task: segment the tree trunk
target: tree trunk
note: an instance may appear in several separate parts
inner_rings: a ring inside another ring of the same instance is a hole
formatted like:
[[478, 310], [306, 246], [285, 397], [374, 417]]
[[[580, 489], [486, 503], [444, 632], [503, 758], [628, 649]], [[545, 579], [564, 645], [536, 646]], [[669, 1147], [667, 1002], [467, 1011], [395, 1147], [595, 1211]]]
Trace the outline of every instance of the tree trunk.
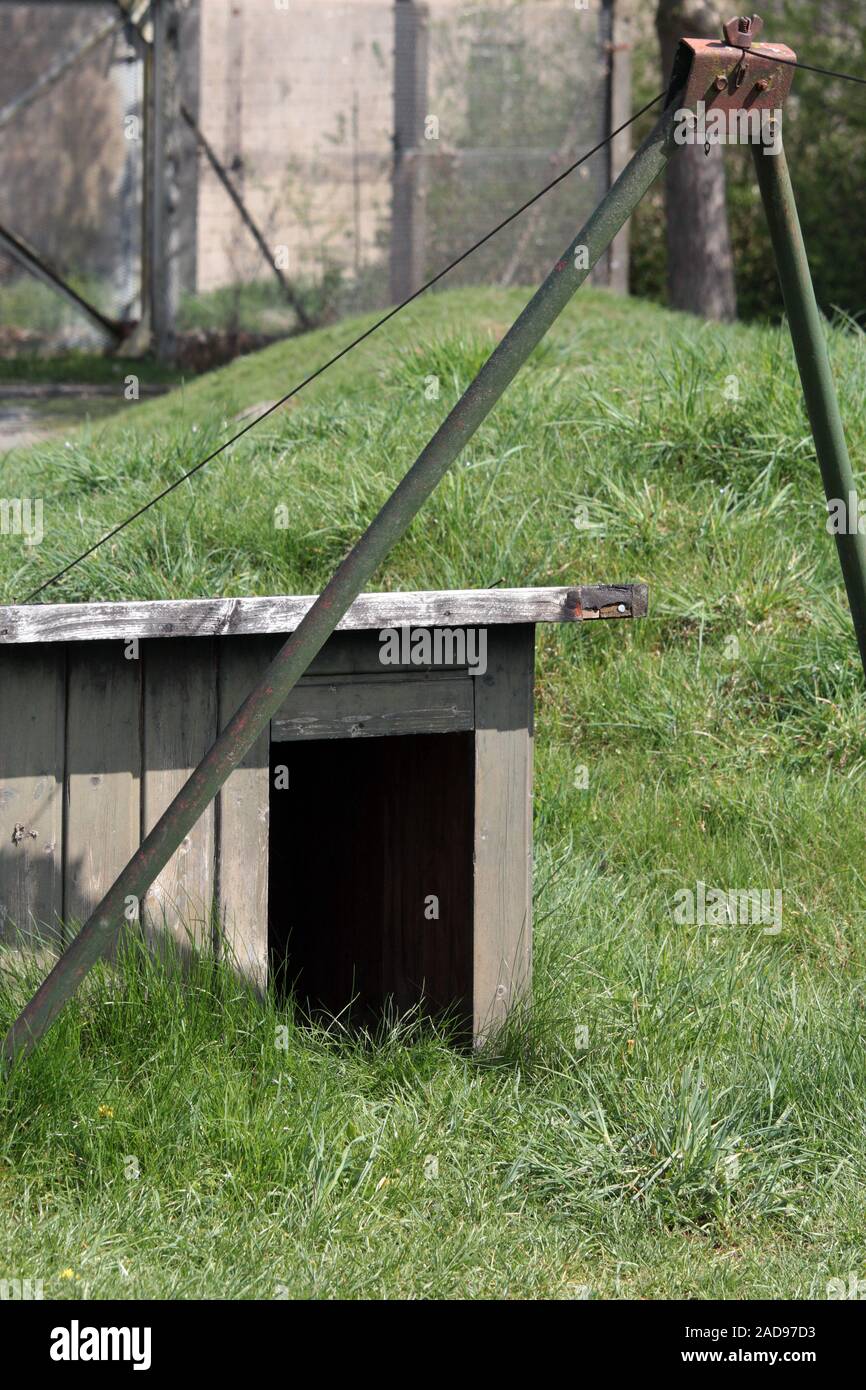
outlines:
[[[669, 306], [713, 320], [734, 319], [736, 308], [733, 261], [726, 203], [723, 147], [716, 145], [706, 155], [702, 145], [685, 145], [677, 150], [668, 167], [666, 177], [666, 232]], [[656, 19], [665, 82], [669, 79], [679, 38], [721, 38], [721, 12], [705, 0], [659, 0]]]

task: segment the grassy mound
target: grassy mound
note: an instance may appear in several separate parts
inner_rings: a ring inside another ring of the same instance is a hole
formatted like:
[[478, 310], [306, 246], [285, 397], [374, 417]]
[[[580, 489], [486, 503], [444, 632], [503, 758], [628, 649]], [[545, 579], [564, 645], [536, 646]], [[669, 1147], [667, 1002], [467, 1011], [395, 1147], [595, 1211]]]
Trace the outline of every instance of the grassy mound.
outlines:
[[[862, 798], [866, 735], [863, 683], [792, 356], [784, 329], [708, 326], [649, 306], [582, 291], [377, 576], [381, 589], [648, 580], [652, 613], [644, 622], [539, 631], [536, 802], [536, 969], [533, 1013], [516, 1021], [495, 1055], [467, 1059], [417, 1020], [362, 1041], [298, 1027], [272, 1005], [260, 1010], [206, 967], [184, 990], [139, 960], [117, 982], [100, 975], [10, 1085], [0, 1156], [0, 1226], [11, 1272], [46, 1279], [46, 1296], [75, 1288], [92, 1296], [362, 1295], [823, 1297], [828, 1279], [864, 1273], [863, 1134], [866, 1111]], [[525, 291], [461, 291], [429, 296], [43, 596], [75, 600], [316, 591], [374, 513], [525, 300]], [[29, 550], [15, 537], [0, 544], [2, 601], [13, 602], [233, 432], [250, 408], [270, 403], [368, 321], [356, 320], [271, 348], [105, 423], [7, 461], [4, 494], [44, 498], [45, 541]], [[782, 892], [781, 932], [743, 924], [679, 925], [675, 897], [697, 885]], [[854, 462], [866, 441], [864, 337], [842, 324], [828, 335]], [[11, 1017], [22, 987], [9, 981], [1, 1010]]]

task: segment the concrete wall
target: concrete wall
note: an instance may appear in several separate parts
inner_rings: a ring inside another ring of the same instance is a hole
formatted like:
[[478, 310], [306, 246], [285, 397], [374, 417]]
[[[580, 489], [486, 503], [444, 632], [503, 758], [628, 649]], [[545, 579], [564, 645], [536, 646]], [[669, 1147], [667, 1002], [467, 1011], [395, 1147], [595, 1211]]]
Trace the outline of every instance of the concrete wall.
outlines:
[[[288, 247], [288, 272], [314, 271], [326, 256], [350, 267], [372, 256], [389, 209], [393, 67], [393, 17], [391, 4], [349, 0], [337, 4], [294, 0], [286, 11], [269, 0], [201, 0], [199, 122], [237, 182], [250, 210], [272, 245]], [[204, 290], [233, 279], [261, 275], [261, 259], [212, 171], [201, 163], [198, 216], [198, 289]]]
[[[130, 221], [123, 183], [132, 148], [122, 129], [130, 69], [117, 61], [129, 50], [122, 39], [106, 40], [29, 107], [20, 111], [0, 133], [0, 218], [62, 271], [75, 271], [93, 277], [91, 291], [108, 313], [117, 313], [129, 289], [118, 266], [118, 249], [131, 235], [137, 255], [138, 229], [135, 217]], [[14, 101], [67, 50], [72, 48], [115, 16], [111, 5], [22, 5], [0, 5], [0, 107]], [[0, 275], [20, 274], [16, 266], [2, 261]]]

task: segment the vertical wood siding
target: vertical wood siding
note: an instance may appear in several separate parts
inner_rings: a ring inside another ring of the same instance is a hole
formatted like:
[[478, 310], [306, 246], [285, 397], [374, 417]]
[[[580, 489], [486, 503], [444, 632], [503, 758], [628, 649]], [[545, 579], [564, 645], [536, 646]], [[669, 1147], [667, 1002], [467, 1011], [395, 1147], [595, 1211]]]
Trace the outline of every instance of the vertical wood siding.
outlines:
[[[0, 656], [0, 943], [58, 946], [64, 921], [73, 929], [88, 915], [245, 697], [283, 639], [276, 636], [141, 639], [137, 657], [123, 640], [12, 646]], [[482, 676], [454, 675], [469, 687], [468, 730], [473, 726], [473, 822], [462, 832], [472, 840], [472, 1010], [478, 1039], [500, 1023], [529, 980], [531, 939], [531, 808], [534, 627], [528, 624], [488, 627], [487, 672]], [[167, 931], [181, 944], [218, 945], [257, 989], [266, 985], [268, 968], [268, 877], [271, 732], [266, 730], [145, 896], [141, 914], [147, 938], [155, 942]], [[383, 673], [375, 633], [336, 635], [315, 663], [298, 696], [318, 712], [354, 680], [366, 693], [365, 716], [385, 718], [399, 684], [421, 689], [417, 671]], [[428, 691], [415, 733], [431, 726]]]
[[[216, 816], [220, 945], [237, 970], [258, 989], [263, 989], [267, 980], [268, 952], [268, 861], [270, 737], [267, 728], [218, 794]], [[219, 724], [222, 729], [249, 693], [279, 646], [279, 638], [242, 637], [219, 640]]]
[[0, 933], [0, 941], [19, 946], [36, 944], [59, 945], [63, 909], [62, 890], [63, 799], [66, 650], [62, 645], [27, 645], [2, 652], [0, 679]]
[[[143, 770], [142, 831], [148, 834], [213, 743], [217, 730], [217, 652], [214, 638], [164, 639], [142, 643], [144, 692], [142, 762]], [[215, 874], [215, 808], [212, 802], [146, 894], [141, 911], [148, 940], [168, 929], [181, 947], [207, 945], [212, 941]]]
[[479, 1040], [498, 1025], [529, 981], [531, 964], [532, 743], [533, 723], [534, 629], [530, 624], [488, 629], [487, 672], [475, 678], [475, 785], [474, 1032]]
[[116, 641], [69, 645], [68, 652], [65, 834], [63, 848], [64, 880], [63, 918], [70, 929], [84, 923], [140, 843], [141, 736], [140, 731], [141, 661], [127, 656], [126, 644]]

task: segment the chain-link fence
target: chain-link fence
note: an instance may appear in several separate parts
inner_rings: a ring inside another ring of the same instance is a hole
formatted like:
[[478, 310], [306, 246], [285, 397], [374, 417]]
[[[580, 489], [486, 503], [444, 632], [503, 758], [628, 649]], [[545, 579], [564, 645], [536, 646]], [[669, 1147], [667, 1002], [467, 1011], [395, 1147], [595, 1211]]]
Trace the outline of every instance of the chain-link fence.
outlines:
[[[603, 51], [598, 12], [578, 11], [572, 6], [533, 3], [496, 10], [460, 5], [430, 21], [429, 104], [439, 136], [421, 148], [427, 168], [427, 220], [424, 263], [427, 273], [458, 254], [464, 245], [478, 239], [500, 215], [519, 204], [607, 134], [607, 56]], [[565, 187], [561, 186], [458, 269], [457, 279], [477, 283], [532, 283], [545, 273], [607, 187], [608, 151], [600, 151]]]
[[[295, 3], [275, 15], [262, 0], [254, 0], [240, 12], [225, 12], [220, 29], [203, 23], [199, 122], [237, 178], [248, 206], [293, 277], [323, 285], [353, 307], [366, 308], [407, 295], [608, 132], [608, 18], [604, 7], [580, 8], [566, 0], [478, 5], [455, 0]], [[461, 266], [448, 283], [532, 283], [548, 267], [608, 185], [609, 153], [603, 150], [575, 176]], [[262, 263], [211, 169], [200, 170], [196, 289], [201, 293], [262, 277]]]
[[[243, 0], [157, 0], [125, 26], [119, 5], [0, 0], [0, 41], [11, 60], [0, 71], [0, 225], [21, 238], [108, 320], [132, 321], [149, 312], [148, 274], [163, 278], [169, 313], [181, 331], [246, 330], [273, 337], [350, 310], [376, 307], [409, 294], [610, 130], [610, 5], [563, 0], [471, 4], [461, 0]], [[456, 270], [446, 283], [531, 284], [547, 269], [609, 184], [611, 155], [608, 147]], [[91, 323], [4, 252], [0, 261], [0, 331], [66, 341], [94, 331]], [[166, 15], [170, 57], [147, 77], [154, 14]], [[160, 240], [148, 240], [147, 200], [160, 211]], [[147, 156], [148, 139], [161, 142], [155, 161]]]
[[[0, 48], [5, 56], [0, 78], [0, 342], [30, 344], [99, 342], [98, 315], [112, 322], [132, 321], [140, 314], [142, 165], [142, 63], [115, 4], [27, 4], [0, 3]], [[96, 312], [90, 317], [52, 285], [55, 275]]]

